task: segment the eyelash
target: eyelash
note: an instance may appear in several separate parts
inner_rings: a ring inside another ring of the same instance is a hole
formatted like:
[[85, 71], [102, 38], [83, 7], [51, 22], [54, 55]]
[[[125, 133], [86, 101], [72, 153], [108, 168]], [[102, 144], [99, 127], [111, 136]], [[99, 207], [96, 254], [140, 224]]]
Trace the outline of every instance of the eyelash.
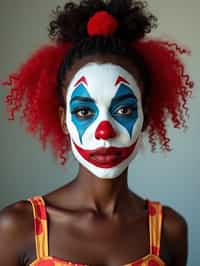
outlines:
[[[71, 112], [71, 113], [75, 115], [80, 119], [89, 118], [93, 115], [94, 115], [94, 113], [90, 108], [86, 107], [80, 107], [82, 108], [77, 108]], [[82, 116], [77, 113], [81, 112], [82, 111], [85, 111], [90, 112], [90, 115]]]
[[[79, 107], [81, 108], [76, 108], [76, 109], [72, 111], [72, 114], [76, 115], [79, 119], [83, 119], [87, 118], [85, 119], [92, 117], [94, 114], [94, 110], [93, 112], [90, 108], [86, 107]], [[123, 116], [130, 116], [134, 113], [133, 112], [137, 110], [137, 108], [132, 106], [120, 106], [120, 107], [116, 109], [113, 113], [113, 114]], [[127, 114], [120, 114], [119, 111], [124, 109], [129, 109], [129, 113]], [[85, 111], [90, 114], [88, 115], [89, 114], [85, 115], [80, 115], [79, 112]]]
[[[116, 111], [114, 111], [114, 114], [119, 115], [126, 116], [130, 116], [134, 113], [133, 112], [137, 110], [137, 108], [132, 106], [120, 106], [119, 109], [118, 107]], [[129, 109], [129, 113], [127, 114], [119, 114], [118, 112], [123, 109]]]

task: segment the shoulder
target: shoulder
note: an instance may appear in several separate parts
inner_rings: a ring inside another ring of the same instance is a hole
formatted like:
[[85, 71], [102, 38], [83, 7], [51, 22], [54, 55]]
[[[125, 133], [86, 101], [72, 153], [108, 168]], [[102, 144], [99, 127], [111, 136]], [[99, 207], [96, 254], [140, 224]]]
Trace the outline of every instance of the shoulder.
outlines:
[[163, 230], [164, 238], [166, 239], [167, 245], [173, 261], [176, 265], [185, 265], [187, 257], [187, 252], [188, 226], [186, 221], [184, 217], [179, 213], [170, 207], [166, 206], [163, 206]]
[[26, 237], [27, 239], [27, 233], [29, 236], [32, 231], [33, 233], [33, 218], [32, 209], [30, 203], [27, 201], [20, 201], [8, 206], [0, 211], [0, 238], [5, 240], [7, 242], [11, 241], [14, 245], [13, 241], [17, 242], [17, 244]]
[[34, 232], [31, 211], [31, 205], [27, 202], [22, 201], [11, 205], [7, 207], [0, 211], [0, 265], [24, 265], [22, 257], [27, 246], [32, 241]]
[[174, 241], [179, 240], [184, 237], [186, 236], [188, 229], [187, 223], [184, 217], [176, 211], [170, 207], [166, 206], [163, 206], [163, 229], [166, 236], [168, 240]]

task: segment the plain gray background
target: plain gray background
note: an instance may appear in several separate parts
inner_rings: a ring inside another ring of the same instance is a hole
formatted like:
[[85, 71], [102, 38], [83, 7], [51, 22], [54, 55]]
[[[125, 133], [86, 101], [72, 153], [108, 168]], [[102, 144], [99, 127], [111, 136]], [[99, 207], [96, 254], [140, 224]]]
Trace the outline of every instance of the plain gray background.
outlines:
[[[195, 87], [193, 97], [189, 102], [190, 112], [189, 129], [185, 132], [173, 129], [169, 122], [169, 130], [173, 151], [167, 155], [160, 152], [152, 155], [148, 143], [144, 141], [145, 148], [132, 163], [129, 169], [129, 184], [132, 189], [142, 196], [159, 201], [174, 208], [185, 217], [189, 225], [189, 266], [200, 266], [199, 244], [200, 238], [200, 209], [199, 205], [200, 199], [200, 147], [199, 143], [200, 131], [200, 94], [199, 89], [200, 81], [199, 77], [200, 59], [199, 55], [200, 43], [199, 27], [200, 23], [199, 15], [200, 5], [199, 0], [167, 0], [149, 0], [150, 8], [159, 18], [159, 28], [151, 35], [166, 37], [172, 40], [177, 40], [182, 44], [186, 44], [192, 51], [192, 57], [183, 57], [195, 82]], [[1, 98], [0, 111], [1, 115], [0, 138], [1, 153], [0, 158], [0, 208], [19, 200], [27, 198], [33, 195], [44, 194], [67, 182], [73, 178], [77, 171], [77, 164], [71, 157], [65, 169], [60, 167], [58, 163], [54, 161], [50, 151], [43, 152], [38, 141], [27, 135], [18, 120], [14, 122], [7, 121], [3, 103], [3, 99], [7, 92], [5, 88], [1, 87], [0, 100]], [[32, 52], [43, 44], [49, 42], [47, 35], [47, 28], [50, 18], [49, 14], [58, 4], [62, 5], [65, 0], [0, 0], [0, 79], [5, 79], [8, 73], [15, 70]]]

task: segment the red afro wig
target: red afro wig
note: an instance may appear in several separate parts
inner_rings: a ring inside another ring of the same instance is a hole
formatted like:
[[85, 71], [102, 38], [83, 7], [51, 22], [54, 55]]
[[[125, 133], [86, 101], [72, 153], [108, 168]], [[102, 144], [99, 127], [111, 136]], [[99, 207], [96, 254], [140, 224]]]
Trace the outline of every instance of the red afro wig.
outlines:
[[15, 113], [21, 111], [21, 115], [20, 117], [27, 125], [27, 131], [33, 135], [39, 134], [39, 138], [45, 150], [48, 141], [53, 149], [54, 156], [61, 159], [61, 163], [64, 165], [66, 158], [66, 153], [69, 149], [69, 144], [66, 140], [66, 137], [61, 129], [58, 109], [60, 105], [57, 93], [57, 73], [65, 55], [72, 45], [68, 44], [58, 44], [56, 45], [48, 45], [41, 48], [24, 64], [23, 64], [18, 73], [11, 74], [6, 82], [3, 82], [3, 85], [11, 87], [10, 93], [6, 96], [5, 101], [9, 115], [9, 120], [14, 120], [15, 116]]
[[194, 84], [190, 77], [185, 71], [185, 67], [179, 55], [190, 54], [190, 51], [177, 45], [176, 43], [163, 41], [159, 40], [145, 39], [132, 44], [132, 45], [143, 57], [147, 65], [150, 76], [150, 86], [148, 89], [148, 120], [147, 131], [149, 138], [149, 142], [151, 143], [152, 151], [155, 151], [157, 141], [159, 141], [162, 151], [170, 151], [170, 140], [167, 135], [166, 122], [168, 118], [170, 118], [175, 128], [186, 128], [186, 117], [188, 117], [188, 112], [187, 101], [192, 95], [192, 89]]
[[[10, 92], [5, 99], [6, 106], [11, 120], [13, 120], [16, 112], [21, 111], [21, 118], [26, 123], [28, 132], [34, 134], [39, 133], [39, 138], [45, 148], [47, 143], [50, 143], [56, 158], [60, 158], [63, 165], [66, 163], [66, 154], [70, 147], [69, 143], [61, 128], [58, 110], [60, 103], [57, 91], [57, 73], [65, 55], [71, 47], [71, 44], [58, 44], [46, 46], [38, 50], [21, 68], [18, 73], [10, 75], [8, 81], [3, 83], [11, 88]], [[170, 140], [167, 135], [166, 122], [168, 115], [171, 115], [171, 119], [175, 128], [187, 127], [185, 118], [188, 113], [188, 109], [186, 105], [188, 96], [191, 96], [191, 91], [193, 84], [188, 74], [185, 74], [185, 68], [179, 56], [190, 52], [185, 49], [181, 49], [177, 44], [156, 40], [145, 40], [135, 42], [132, 45], [145, 59], [151, 77], [148, 100], [148, 123], [146, 129], [152, 149], [154, 152], [158, 141], [163, 151], [170, 151]]]

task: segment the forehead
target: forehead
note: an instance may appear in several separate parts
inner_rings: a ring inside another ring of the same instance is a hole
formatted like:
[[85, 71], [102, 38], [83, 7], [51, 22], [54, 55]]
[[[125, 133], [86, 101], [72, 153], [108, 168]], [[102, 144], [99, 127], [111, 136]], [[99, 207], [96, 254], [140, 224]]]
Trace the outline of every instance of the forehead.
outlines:
[[70, 97], [74, 94], [75, 90], [81, 97], [81, 92], [85, 90], [80, 90], [80, 86], [84, 87], [87, 90], [90, 97], [97, 101], [103, 101], [101, 100], [107, 101], [115, 96], [121, 84], [122, 85], [126, 85], [126, 87], [130, 89], [137, 98], [141, 97], [139, 88], [136, 80], [131, 73], [130, 73], [125, 69], [121, 66], [110, 63], [96, 64], [98, 63], [88, 63], [88, 64], [79, 69], [73, 78], [69, 85], [67, 92], [67, 96]]

